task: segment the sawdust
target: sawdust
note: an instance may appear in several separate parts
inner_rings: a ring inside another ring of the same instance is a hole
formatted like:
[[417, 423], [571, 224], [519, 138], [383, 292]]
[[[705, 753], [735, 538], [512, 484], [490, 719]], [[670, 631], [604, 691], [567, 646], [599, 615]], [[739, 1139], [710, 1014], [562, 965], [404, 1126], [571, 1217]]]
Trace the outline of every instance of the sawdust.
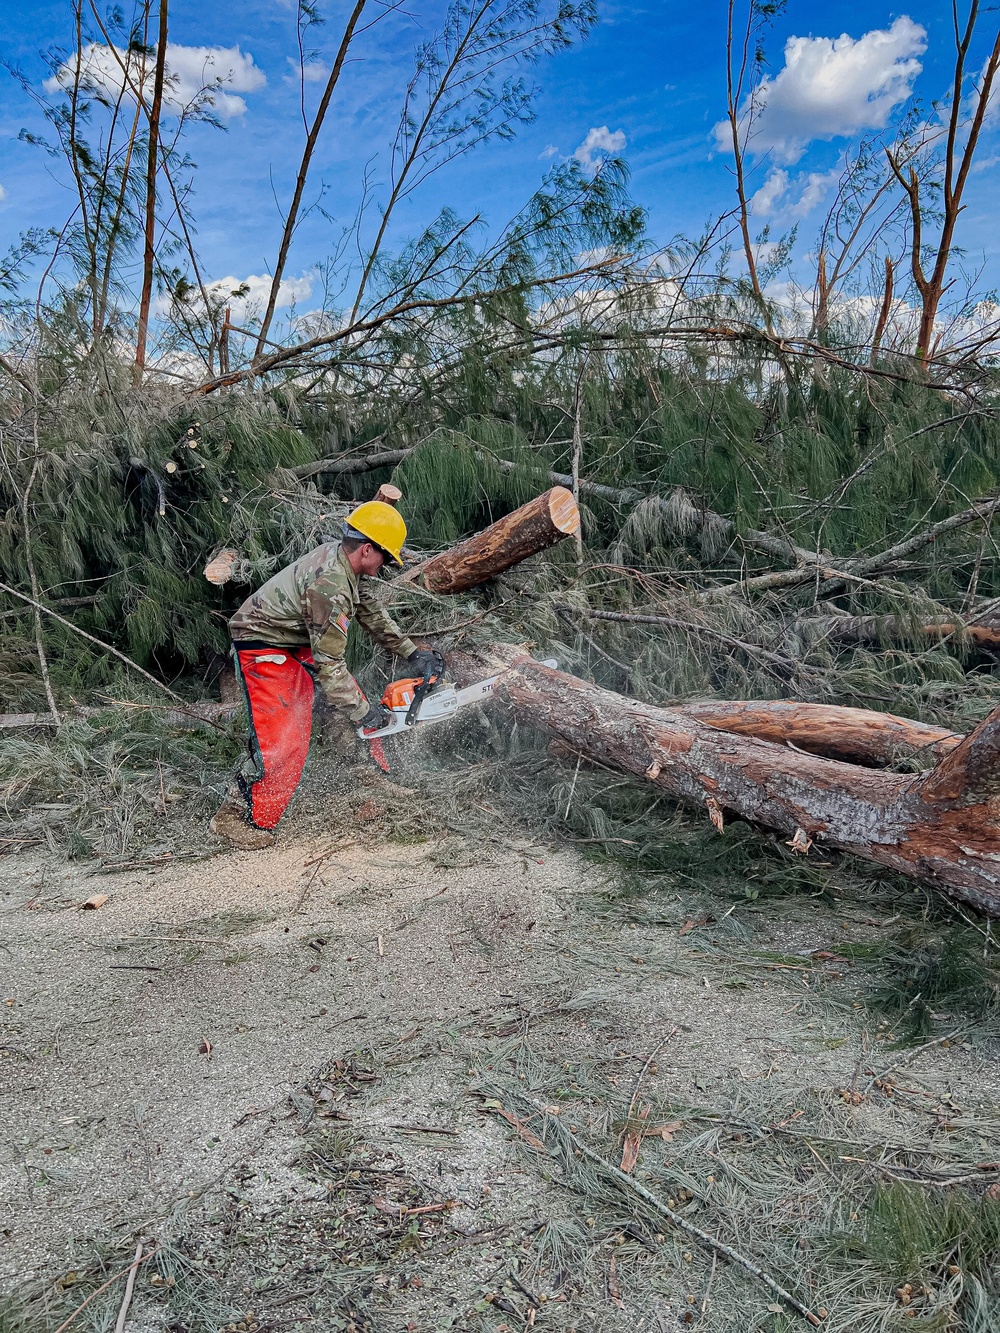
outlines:
[[[0, 1079], [0, 1285], [9, 1292], [37, 1291], [101, 1254], [130, 1255], [137, 1235], [159, 1238], [166, 1259], [138, 1288], [129, 1329], [294, 1326], [299, 1319], [330, 1329], [546, 1328], [600, 1330], [676, 1327], [694, 1307], [702, 1328], [732, 1328], [724, 1278], [620, 1202], [600, 1223], [488, 1106], [498, 1084], [576, 1120], [593, 1141], [614, 1147], [627, 1107], [653, 1105], [651, 1125], [670, 1118], [697, 1129], [696, 1106], [770, 1125], [822, 1124], [845, 1140], [915, 1143], [948, 1121], [954, 1143], [968, 1125], [969, 1153], [999, 1114], [993, 1050], [959, 1043], [920, 1052], [906, 1068], [917, 1110], [869, 1090], [847, 1100], [885, 1063], [836, 963], [810, 961], [834, 939], [871, 936], [873, 927], [810, 904], [749, 905], [736, 922], [692, 924], [679, 894], [675, 919], [644, 924], [616, 905], [606, 873], [568, 849], [545, 845], [483, 806], [474, 833], [414, 819], [412, 791], [360, 772], [312, 774], [274, 851], [157, 863], [108, 875], [26, 854], [0, 862]], [[640, 1145], [640, 1162], [658, 1173], [661, 1192], [700, 1207], [712, 1191], [672, 1142], [674, 1132]], [[747, 1328], [770, 1327], [767, 1291], [741, 1287]], [[97, 892], [109, 895], [99, 910], [77, 910]], [[72, 1309], [73, 1283], [57, 1290]]]

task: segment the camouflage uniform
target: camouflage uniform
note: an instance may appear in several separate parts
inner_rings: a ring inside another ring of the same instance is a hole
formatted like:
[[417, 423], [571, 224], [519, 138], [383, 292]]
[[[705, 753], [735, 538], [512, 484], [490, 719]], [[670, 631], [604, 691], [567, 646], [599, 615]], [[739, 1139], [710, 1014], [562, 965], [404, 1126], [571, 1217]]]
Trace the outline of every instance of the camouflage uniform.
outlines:
[[415, 651], [415, 644], [403, 635], [372, 594], [371, 581], [356, 575], [341, 550], [339, 541], [322, 545], [272, 577], [262, 588], [246, 600], [229, 622], [232, 638], [236, 646], [311, 646], [316, 669], [315, 677], [330, 706], [345, 711], [356, 722], [368, 711], [368, 702], [347, 669], [344, 659], [350, 623], [354, 618], [369, 635], [395, 655], [406, 658]]
[[250, 734], [247, 761], [235, 780], [246, 818], [255, 831], [274, 829], [298, 785], [308, 752], [312, 725], [314, 682], [318, 682], [331, 706], [357, 723], [367, 712], [370, 704], [347, 669], [344, 658], [351, 621], [355, 618], [369, 635], [397, 656], [409, 657], [416, 649], [377, 603], [370, 580], [356, 576], [336, 541], [316, 549], [279, 573], [243, 603], [230, 622], [237, 671], [246, 702]]

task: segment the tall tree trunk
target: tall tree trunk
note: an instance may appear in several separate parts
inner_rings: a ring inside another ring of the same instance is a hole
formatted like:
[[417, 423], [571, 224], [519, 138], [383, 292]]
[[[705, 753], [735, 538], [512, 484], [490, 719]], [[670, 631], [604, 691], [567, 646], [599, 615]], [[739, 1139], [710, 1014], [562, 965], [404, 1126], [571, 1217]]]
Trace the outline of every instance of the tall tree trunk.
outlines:
[[168, 0], [159, 0], [159, 26], [152, 98], [149, 115], [149, 144], [148, 149], [144, 238], [143, 277], [139, 311], [134, 379], [137, 387], [141, 382], [146, 360], [146, 348], [155, 256], [156, 180], [158, 165], [159, 131], [168, 37]]
[[518, 649], [495, 643], [476, 657], [452, 654], [453, 668], [499, 671], [493, 699], [513, 720], [538, 728], [583, 758], [658, 786], [680, 801], [703, 808], [720, 823], [723, 811], [773, 829], [804, 850], [811, 842], [848, 852], [923, 882], [990, 915], [1000, 917], [1000, 712], [998, 708], [926, 775], [891, 774], [802, 753], [757, 739], [718, 731], [681, 712], [639, 703], [535, 662]]
[[[262, 321], [254, 354], [255, 358], [263, 355], [272, 321], [283, 276], [314, 151], [335, 89], [340, 77], [356, 26], [368, 0], [357, 0], [343, 35], [338, 52], [311, 127], [308, 131], [292, 198], [286, 218], [282, 237], [271, 283], [266, 310]], [[228, 369], [220, 373], [228, 373]]]
[[747, 129], [742, 138], [739, 111], [740, 98], [743, 94], [747, 72], [751, 67], [750, 47], [754, 36], [754, 23], [758, 13], [753, 2], [749, 6], [737, 73], [734, 79], [735, 57], [735, 0], [729, 0], [727, 31], [727, 110], [734, 161], [734, 172], [738, 202], [738, 217], [751, 288], [768, 332], [773, 331], [770, 313], [757, 271], [757, 258], [749, 227], [750, 205], [746, 190], [744, 152], [749, 130], [755, 114], [754, 97], [756, 89], [752, 84], [747, 106]]

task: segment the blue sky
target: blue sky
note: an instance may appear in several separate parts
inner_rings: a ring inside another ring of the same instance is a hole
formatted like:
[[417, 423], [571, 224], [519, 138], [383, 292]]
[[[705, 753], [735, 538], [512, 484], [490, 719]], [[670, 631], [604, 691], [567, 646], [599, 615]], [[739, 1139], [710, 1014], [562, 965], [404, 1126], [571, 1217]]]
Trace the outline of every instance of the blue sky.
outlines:
[[[500, 222], [525, 201], [553, 160], [576, 153], [587, 142], [624, 144], [635, 200], [648, 209], [650, 236], [662, 244], [679, 232], [691, 235], [734, 201], [727, 157], [712, 132], [725, 110], [725, 0], [652, 4], [599, 0], [601, 22], [586, 42], [531, 69], [538, 91], [536, 120], [509, 143], [493, 142], [431, 180], [397, 217], [396, 239], [413, 233], [444, 204]], [[951, 71], [950, 6], [943, 0], [918, 0], [900, 7], [873, 0], [828, 0], [822, 5], [792, 0], [766, 39], [774, 105], [765, 126], [768, 150], [755, 165], [750, 190], [759, 192], [757, 226], [769, 220], [778, 232], [797, 221], [805, 252], [822, 214], [824, 193], [852, 131], [896, 113], [908, 89], [928, 103], [947, 92]], [[187, 144], [198, 165], [194, 206], [198, 244], [209, 278], [269, 273], [282, 226], [278, 205], [288, 198], [303, 139], [295, 67], [294, 6], [286, 0], [247, 0], [239, 6], [172, 0], [171, 43], [188, 47], [237, 48], [254, 63], [243, 67], [242, 113], [228, 115], [226, 131], [195, 125]], [[354, 216], [366, 162], [377, 187], [384, 180], [387, 152], [415, 45], [434, 34], [445, 7], [436, 1], [412, 0], [405, 14], [392, 15], [360, 41], [331, 111], [310, 180], [336, 224], [314, 211], [298, 232], [287, 274], [301, 280], [302, 309], [317, 292], [314, 266], [332, 251], [340, 225]], [[2, 74], [0, 85], [0, 246], [29, 226], [60, 226], [73, 205], [63, 166], [18, 139], [20, 128], [41, 129], [40, 115], [16, 83]], [[1000, 116], [993, 115], [958, 236], [970, 268], [982, 267], [982, 287], [1000, 286], [1000, 252], [996, 224]], [[17, 15], [10, 0], [0, 51], [40, 87], [48, 72], [39, 52], [72, 40], [70, 0], [34, 0]], [[348, 6], [323, 0], [326, 23], [311, 39], [328, 60]], [[996, 11], [986, 11], [972, 65], [980, 67], [996, 26]]]

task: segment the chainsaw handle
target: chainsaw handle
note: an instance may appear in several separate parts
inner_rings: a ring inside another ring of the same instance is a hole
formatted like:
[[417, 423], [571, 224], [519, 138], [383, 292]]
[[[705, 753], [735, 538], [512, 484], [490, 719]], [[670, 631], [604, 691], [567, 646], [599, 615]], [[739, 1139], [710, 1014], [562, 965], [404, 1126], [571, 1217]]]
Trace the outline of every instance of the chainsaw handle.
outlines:
[[413, 698], [406, 715], [406, 725], [411, 726], [415, 725], [421, 702], [437, 685], [441, 679], [440, 673], [421, 677], [418, 684], [414, 687]]

